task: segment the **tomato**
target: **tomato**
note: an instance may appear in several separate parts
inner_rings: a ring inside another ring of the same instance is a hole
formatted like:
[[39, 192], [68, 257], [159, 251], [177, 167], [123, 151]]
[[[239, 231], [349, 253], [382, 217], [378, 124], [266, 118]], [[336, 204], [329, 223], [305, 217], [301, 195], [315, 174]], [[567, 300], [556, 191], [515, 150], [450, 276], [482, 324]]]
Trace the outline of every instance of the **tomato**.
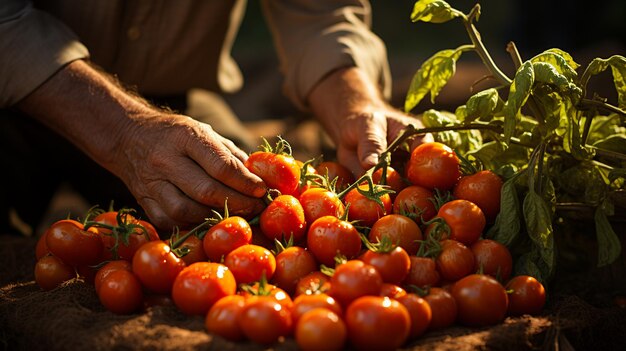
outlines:
[[201, 262], [197, 262], [184, 268], [177, 276], [172, 287], [172, 298], [176, 306], [183, 312], [189, 315], [205, 315], [213, 304], [222, 297], [235, 294], [237, 288], [237, 284], [233, 275], [225, 265], [219, 263]]
[[417, 253], [422, 239], [422, 233], [418, 225], [408, 217], [397, 214], [389, 214], [377, 220], [371, 228], [368, 237], [369, 241], [374, 243], [382, 241], [384, 238], [388, 238], [393, 244], [403, 248], [409, 255], [413, 255]]
[[379, 272], [384, 282], [394, 284], [400, 284], [406, 277], [410, 269], [411, 262], [408, 254], [402, 247], [397, 246], [388, 252], [375, 252], [371, 250], [367, 250], [359, 257], [363, 262], [372, 266]]
[[450, 229], [449, 238], [460, 242], [466, 245], [471, 245], [479, 239], [485, 227], [486, 223], [485, 217], [480, 208], [472, 202], [465, 200], [453, 200], [442, 205], [437, 214], [437, 217], [442, 218]]
[[435, 260], [436, 261], [437, 269], [444, 280], [455, 281], [470, 274], [474, 271], [475, 258], [471, 250], [460, 242], [448, 239], [441, 242], [442, 249], [439, 255]]
[[64, 219], [53, 223], [49, 228], [46, 237], [46, 243], [49, 251], [61, 260], [66, 264], [74, 267], [88, 265], [93, 265], [100, 262], [103, 245], [102, 241], [96, 229], [92, 228], [85, 230], [83, 224], [77, 221], [69, 219]]
[[274, 285], [261, 282], [256, 282], [251, 285], [244, 284], [238, 294], [247, 298], [254, 296], [266, 296], [271, 297], [278, 301], [282, 306], [291, 311], [293, 308], [293, 301], [290, 295], [282, 289]]
[[383, 281], [379, 273], [373, 266], [366, 264], [362, 261], [358, 260], [351, 260], [336, 267], [335, 271], [330, 280], [330, 289], [329, 294], [344, 306], [346, 306], [351, 302], [359, 297], [369, 295], [379, 295]]
[[326, 293], [330, 288], [330, 277], [323, 273], [319, 271], [315, 271], [306, 275], [300, 279], [296, 285], [294, 296], [305, 295], [313, 295], [322, 293]]
[[304, 210], [297, 198], [291, 195], [280, 195], [273, 200], [263, 211], [260, 216], [260, 228], [264, 235], [271, 239], [286, 240], [293, 236], [293, 242], [298, 242], [303, 239], [307, 229]]
[[347, 339], [347, 331], [345, 323], [336, 313], [325, 308], [317, 308], [305, 313], [298, 321], [295, 328], [295, 340], [300, 350], [307, 351], [331, 351], [343, 349]]
[[317, 270], [317, 263], [311, 252], [301, 247], [293, 246], [287, 248], [276, 255], [276, 269], [271, 280], [274, 284], [286, 291], [287, 293], [292, 294], [295, 292], [296, 285], [301, 278], [312, 272]]
[[[376, 201], [367, 197], [359, 192], [357, 188], [354, 188], [347, 193], [344, 198], [344, 203], [348, 206], [349, 204], [348, 213], [349, 219], [352, 221], [358, 221], [358, 225], [370, 227], [380, 218], [391, 213], [392, 205], [390, 194], [384, 193], [377, 197], [382, 204], [382, 206]], [[359, 189], [367, 191], [370, 185], [362, 184], [358, 186]]]
[[419, 224], [430, 220], [436, 215], [437, 211], [435, 205], [434, 194], [430, 189], [420, 186], [412, 185], [405, 188], [397, 194], [393, 204], [393, 213], [405, 215], [411, 218]]
[[451, 290], [451, 294], [454, 298], [457, 304], [458, 310], [458, 321], [464, 325], [474, 327], [492, 325], [502, 322], [507, 312], [508, 300], [506, 292], [503, 286], [496, 280], [490, 276], [478, 274], [472, 274], [461, 279], [454, 283]]
[[215, 262], [219, 262], [229, 253], [238, 247], [251, 243], [253, 235], [252, 230], [249, 224], [244, 218], [237, 216], [231, 216], [223, 219], [208, 230], [203, 239], [203, 245], [204, 251], [209, 260]]
[[98, 296], [101, 303], [107, 310], [117, 314], [128, 314], [139, 310], [143, 304], [143, 296], [141, 284], [135, 275], [130, 271], [122, 269], [112, 272], [103, 279], [100, 286]]
[[237, 316], [243, 308], [245, 304], [245, 297], [238, 295], [230, 295], [222, 298], [215, 302], [208, 312], [205, 319], [205, 326], [208, 332], [214, 334], [218, 335], [232, 341], [238, 341], [242, 340], [244, 336], [242, 331], [237, 322]]
[[306, 222], [311, 223], [322, 216], [331, 215], [337, 217], [342, 217], [345, 211], [345, 207], [343, 203], [335, 192], [322, 188], [310, 188], [302, 193], [299, 198], [299, 199], [304, 211]]
[[246, 284], [258, 281], [264, 276], [267, 280], [271, 279], [276, 269], [276, 263], [275, 256], [267, 249], [257, 245], [247, 244], [239, 247], [230, 252], [225, 258], [224, 263], [230, 270], [233, 274], [238, 284]]
[[393, 299], [397, 299], [401, 297], [406, 295], [407, 293], [403, 288], [395, 284], [385, 283], [384, 282], [381, 286], [380, 293], [379, 291], [379, 296], [392, 298]]
[[305, 313], [316, 308], [325, 308], [335, 313], [339, 316], [342, 316], [343, 310], [340, 304], [332, 297], [324, 293], [310, 295], [302, 294], [296, 297], [293, 301], [292, 315], [294, 322], [297, 322], [300, 317]]
[[315, 167], [317, 173], [323, 176], [328, 176], [328, 179], [331, 181], [337, 178], [336, 187], [336, 191], [341, 191], [345, 189], [356, 180], [354, 176], [350, 170], [346, 167], [334, 161], [324, 161]]
[[436, 142], [428, 142], [420, 145], [413, 150], [409, 161], [407, 165], [407, 179], [414, 185], [418, 185], [431, 189], [450, 190], [461, 176], [460, 167], [460, 160], [452, 149], [444, 144]]
[[51, 290], [62, 284], [64, 282], [72, 279], [76, 277], [76, 273], [74, 269], [64, 263], [58, 258], [51, 254], [44, 256], [37, 261], [34, 272], [36, 284], [43, 290]]
[[305, 163], [297, 159], [296, 158], [296, 162], [300, 168], [300, 173], [301, 175], [297, 191], [293, 195], [299, 198], [305, 191], [311, 188], [315, 188], [319, 186], [313, 182], [310, 178], [318, 174], [316, 169], [312, 165], [311, 163], [307, 163], [306, 167], [303, 167]]
[[475, 264], [474, 271], [489, 275], [501, 281], [507, 281], [511, 274], [513, 261], [511, 254], [507, 247], [493, 240], [487, 239], [481, 239], [474, 243], [471, 248], [475, 258]]
[[292, 156], [284, 154], [277, 154], [272, 152], [262, 151], [258, 151], [251, 154], [244, 163], [248, 170], [261, 178], [269, 188], [275, 189], [279, 190], [282, 195], [297, 195], [301, 172], [298, 164]]
[[440, 283], [440, 274], [437, 269], [436, 264], [434, 259], [426, 257], [412, 256], [410, 258], [410, 269], [406, 277], [403, 282], [404, 285], [411, 285], [422, 288], [436, 286]]
[[97, 272], [94, 279], [94, 286], [97, 294], [98, 293], [103, 280], [111, 273], [118, 270], [123, 270], [132, 271], [131, 263], [125, 260], [116, 260], [114, 261], [110, 261], [100, 268]]
[[109, 211], [100, 214], [93, 219], [94, 224], [101, 236], [104, 246], [104, 258], [119, 258], [131, 261], [135, 253], [140, 246], [149, 241], [159, 240], [159, 236], [155, 228], [149, 222], [137, 219], [125, 210], [119, 211]]
[[351, 343], [357, 350], [394, 350], [402, 346], [408, 338], [411, 326], [411, 321], [409, 313], [405, 307], [397, 301], [386, 297], [374, 296], [363, 296], [352, 302], [348, 307], [345, 314], [345, 320], [348, 330], [348, 336]]
[[280, 337], [284, 337], [290, 335], [293, 329], [292, 313], [272, 297], [264, 296], [255, 296], [247, 299], [245, 304], [239, 313], [237, 317], [238, 324], [245, 336], [250, 340], [257, 343], [268, 345], [277, 341]]
[[147, 242], [138, 248], [132, 260], [132, 271], [136, 274], [143, 286], [155, 293], [163, 294], [170, 293], [176, 277], [185, 267], [185, 263], [177, 256], [172, 251], [169, 245], [166, 242], [159, 240]]
[[[407, 184], [400, 173], [396, 171], [392, 166], [388, 166], [386, 170], [386, 183], [383, 185], [387, 185], [395, 193], [390, 194], [392, 201], [396, 198], [397, 194], [407, 186]], [[382, 184], [382, 178], [383, 168], [378, 168], [372, 175], [372, 181], [376, 184]]]
[[307, 247], [319, 263], [326, 265], [331, 267], [335, 265], [335, 258], [339, 253], [349, 259], [356, 257], [360, 253], [362, 244], [359, 233], [351, 223], [333, 216], [325, 216], [316, 220], [310, 225], [307, 236]]
[[509, 303], [507, 311], [509, 315], [516, 316], [526, 314], [535, 315], [539, 314], [542, 310], [546, 300], [545, 288], [538, 280], [531, 276], [525, 276], [523, 275], [514, 277], [507, 283], [506, 288], [508, 295]]
[[503, 183], [501, 178], [496, 174], [489, 170], [483, 170], [471, 175], [463, 176], [454, 187], [453, 192], [453, 196], [458, 199], [464, 199], [473, 202], [481, 209], [489, 223], [493, 223], [500, 210], [500, 202], [501, 190]]
[[38, 260], [44, 256], [50, 253], [46, 242], [49, 229], [47, 229], [39, 238], [36, 245], [35, 252], [36, 260]]
[[431, 287], [427, 295], [423, 297], [428, 303], [431, 309], [431, 321], [428, 329], [433, 330], [442, 329], [452, 325], [457, 318], [458, 310], [456, 302], [453, 296], [445, 289], [436, 287]]
[[406, 308], [409, 313], [411, 320], [411, 327], [409, 337], [410, 339], [414, 339], [422, 335], [428, 328], [431, 322], [432, 316], [431, 308], [428, 302], [424, 299], [415, 294], [406, 294], [395, 299], [399, 302]]

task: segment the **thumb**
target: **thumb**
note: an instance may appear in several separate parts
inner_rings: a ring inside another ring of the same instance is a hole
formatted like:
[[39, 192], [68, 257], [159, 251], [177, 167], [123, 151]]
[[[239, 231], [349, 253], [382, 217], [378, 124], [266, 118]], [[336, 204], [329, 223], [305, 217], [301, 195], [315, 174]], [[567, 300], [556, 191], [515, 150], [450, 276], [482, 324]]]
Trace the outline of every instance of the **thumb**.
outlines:
[[374, 112], [361, 119], [360, 127], [358, 132], [363, 133], [358, 139], [357, 150], [358, 158], [363, 168], [368, 169], [376, 165], [379, 160], [379, 156], [387, 147], [387, 126], [385, 114], [381, 112]]

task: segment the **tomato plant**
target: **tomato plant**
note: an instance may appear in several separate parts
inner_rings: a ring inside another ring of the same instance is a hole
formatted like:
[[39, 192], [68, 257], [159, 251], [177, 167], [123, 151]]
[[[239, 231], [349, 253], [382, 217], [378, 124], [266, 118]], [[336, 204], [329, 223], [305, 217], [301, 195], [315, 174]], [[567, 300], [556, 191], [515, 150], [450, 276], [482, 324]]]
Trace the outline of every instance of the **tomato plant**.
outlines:
[[503, 321], [507, 311], [508, 301], [507, 295], [503, 286], [496, 280], [490, 276], [478, 274], [471, 274], [459, 280], [452, 285], [451, 294], [454, 298], [457, 304], [458, 310], [458, 320], [463, 324], [469, 326], [484, 326], [496, 324]]
[[515, 276], [506, 284], [506, 288], [509, 302], [507, 311], [509, 315], [516, 316], [526, 314], [535, 315], [539, 314], [542, 310], [546, 301], [546, 295], [544, 286], [536, 279], [530, 276]]
[[183, 312], [189, 315], [201, 315], [205, 316], [211, 307], [215, 302], [223, 297], [236, 294], [237, 284], [234, 276], [226, 266], [220, 263], [202, 262], [197, 262], [184, 268], [177, 276], [172, 287], [172, 298], [176, 306]]
[[300, 203], [297, 198], [291, 195], [280, 195], [274, 199], [263, 211], [260, 216], [260, 228], [264, 235], [271, 239], [288, 240], [292, 237], [294, 242], [298, 242], [302, 240], [305, 235], [307, 228], [304, 211]]
[[347, 330], [344, 321], [334, 312], [325, 308], [316, 308], [303, 314], [297, 322], [295, 329], [295, 339], [298, 346], [302, 351], [325, 350], [342, 350], [347, 340]]
[[350, 259], [356, 257], [360, 252], [362, 244], [359, 233], [351, 223], [345, 220], [332, 216], [325, 216], [318, 219], [311, 224], [308, 230], [307, 237], [307, 247], [315, 257], [319, 263], [329, 266], [334, 266], [335, 262], [335, 257], [340, 254]]
[[[408, 184], [403, 178], [401, 174], [392, 167], [389, 166], [385, 168], [379, 168], [372, 173], [372, 180], [374, 184], [385, 185], [389, 187], [394, 192], [390, 194], [393, 203], [398, 193], [405, 188]], [[386, 180], [383, 183], [383, 174]]]
[[391, 197], [389, 191], [379, 186], [371, 186], [367, 184], [361, 184], [356, 187], [348, 191], [343, 199], [344, 203], [348, 206], [348, 215], [351, 221], [358, 221], [358, 225], [363, 226], [370, 227], [380, 218], [391, 213], [392, 207]]
[[260, 148], [263, 150], [252, 153], [244, 163], [248, 170], [261, 178], [269, 188], [276, 189], [283, 195], [297, 195], [300, 178], [300, 167], [291, 154], [291, 148], [287, 141], [279, 137], [275, 147], [272, 147], [267, 140], [263, 139], [264, 145]]
[[137, 276], [144, 287], [155, 293], [165, 294], [170, 293], [175, 280], [178, 274], [185, 268], [185, 264], [179, 257], [175, 255], [171, 248], [166, 242], [159, 240], [147, 242], [138, 248], [133, 257], [132, 262], [132, 270]]
[[263, 277], [268, 280], [272, 278], [276, 269], [276, 263], [275, 256], [267, 249], [258, 245], [247, 244], [236, 248], [227, 255], [224, 260], [224, 264], [228, 267], [233, 274], [238, 284], [245, 284], [259, 281]]

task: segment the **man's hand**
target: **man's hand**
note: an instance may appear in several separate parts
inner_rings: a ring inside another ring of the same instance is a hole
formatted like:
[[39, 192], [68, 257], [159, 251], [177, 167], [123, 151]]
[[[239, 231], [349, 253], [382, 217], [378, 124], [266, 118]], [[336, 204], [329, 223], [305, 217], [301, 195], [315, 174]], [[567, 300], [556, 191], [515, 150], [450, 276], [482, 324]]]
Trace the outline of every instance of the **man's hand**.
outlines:
[[261, 198], [267, 190], [262, 180], [247, 170], [243, 163], [248, 156], [228, 140], [215, 133], [210, 126], [198, 122], [188, 117], [164, 112], [150, 106], [142, 100], [128, 93], [112, 82], [110, 78], [81, 61], [75, 61], [63, 69], [18, 104], [18, 108], [41, 121], [65, 137], [102, 166], [121, 178], [155, 225], [162, 228], [171, 228], [175, 225], [186, 227], [199, 223], [210, 214], [210, 208], [223, 208], [226, 198], [231, 214], [250, 215], [260, 212], [263, 207]]

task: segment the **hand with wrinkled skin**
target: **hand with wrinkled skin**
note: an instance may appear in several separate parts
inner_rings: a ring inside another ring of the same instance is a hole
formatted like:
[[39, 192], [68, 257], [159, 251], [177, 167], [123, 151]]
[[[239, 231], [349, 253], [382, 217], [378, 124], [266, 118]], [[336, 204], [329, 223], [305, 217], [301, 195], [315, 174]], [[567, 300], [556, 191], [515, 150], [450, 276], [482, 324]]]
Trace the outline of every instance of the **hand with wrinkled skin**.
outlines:
[[103, 73], [94, 69], [84, 61], [74, 61], [62, 69], [17, 105], [21, 111], [39, 120], [62, 135], [90, 157], [122, 180], [146, 212], [152, 223], [161, 228], [171, 228], [175, 225], [187, 227], [198, 223], [210, 215], [211, 208], [222, 208], [227, 197], [230, 213], [247, 216], [259, 213], [264, 207], [260, 198], [265, 194], [266, 188], [262, 180], [247, 170], [243, 163], [248, 156], [230, 141], [217, 134], [212, 128], [189, 117], [160, 111], [122, 89]]

